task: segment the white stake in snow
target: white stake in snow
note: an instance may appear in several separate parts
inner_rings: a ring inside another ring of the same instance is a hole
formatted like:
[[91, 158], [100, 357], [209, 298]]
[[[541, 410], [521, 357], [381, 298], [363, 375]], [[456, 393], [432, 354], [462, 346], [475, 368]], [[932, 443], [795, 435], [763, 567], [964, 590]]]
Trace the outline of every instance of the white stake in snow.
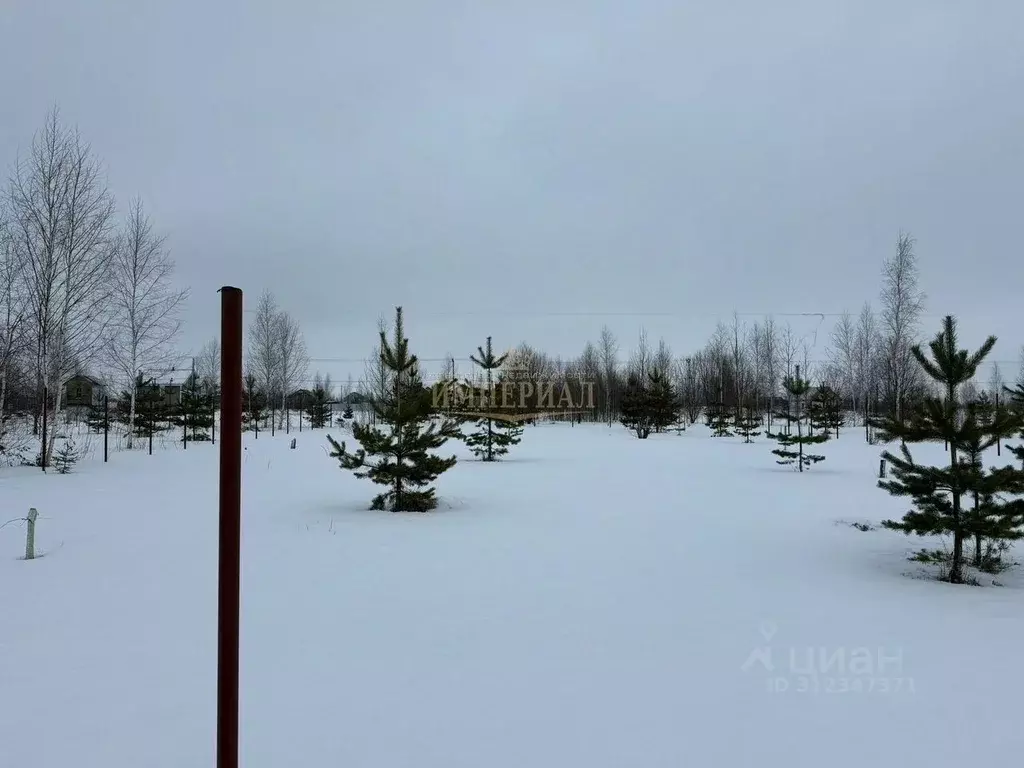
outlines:
[[34, 547], [35, 529], [35, 525], [38, 514], [36, 508], [30, 508], [27, 518], [27, 527], [26, 550], [25, 559], [30, 560], [35, 558]]

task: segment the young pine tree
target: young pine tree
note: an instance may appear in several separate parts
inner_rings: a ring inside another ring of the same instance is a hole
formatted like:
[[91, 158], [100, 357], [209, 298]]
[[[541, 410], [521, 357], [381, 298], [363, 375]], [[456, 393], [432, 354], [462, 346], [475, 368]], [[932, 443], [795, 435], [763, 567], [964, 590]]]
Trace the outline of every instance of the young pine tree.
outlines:
[[842, 409], [842, 399], [838, 392], [827, 385], [823, 383], [812, 396], [808, 406], [810, 420], [814, 429], [839, 437], [839, 429], [845, 424]]
[[380, 351], [386, 386], [371, 403], [379, 426], [353, 423], [353, 436], [362, 447], [350, 454], [344, 445], [327, 436], [332, 448], [331, 457], [338, 459], [340, 466], [387, 488], [373, 499], [371, 509], [425, 512], [438, 506], [434, 488], [426, 486], [457, 463], [455, 456], [443, 458], [429, 453], [439, 448], [456, 433], [448, 422], [435, 423], [431, 393], [421, 380], [416, 356], [410, 353], [404, 330], [402, 311], [401, 306], [397, 310], [393, 341], [389, 342], [384, 331], [380, 331]]
[[720, 399], [719, 401], [712, 404], [708, 408], [706, 416], [707, 424], [712, 429], [712, 436], [721, 437], [729, 437], [733, 435], [732, 429], [733, 425], [733, 420], [727, 407], [724, 401]]
[[329, 394], [325, 386], [321, 383], [317, 383], [312, 390], [310, 399], [305, 410], [305, 414], [309, 420], [311, 428], [315, 429], [324, 427], [330, 419], [331, 415], [331, 407]]
[[[1016, 435], [1019, 439], [1024, 440], [1024, 383], [1018, 383], [1014, 388], [1004, 387], [1004, 391], [1009, 399], [1008, 408], [1021, 422], [1022, 426], [1018, 434]], [[1012, 446], [1008, 446], [1008, 450], [1019, 460], [1024, 468], [1024, 441], [1021, 444]]]
[[[972, 537], [999, 539], [1016, 537], [1013, 533], [1020, 525], [1020, 501], [990, 505], [986, 501], [1006, 492], [1017, 493], [1018, 477], [1001, 469], [983, 470], [980, 454], [1001, 436], [1011, 433], [1017, 424], [1008, 410], [991, 418], [979, 418], [978, 409], [966, 409], [961, 406], [959, 388], [974, 377], [979, 366], [995, 345], [997, 338], [991, 335], [975, 353], [958, 348], [956, 320], [947, 315], [940, 331], [929, 345], [930, 360], [918, 344], [911, 349], [913, 356], [926, 374], [941, 387], [941, 394], [923, 397], [920, 405], [900, 420], [888, 416], [874, 421], [884, 441], [902, 440], [901, 456], [885, 451], [882, 455], [892, 466], [893, 480], [879, 480], [879, 487], [895, 496], [912, 498], [914, 506], [900, 521], [883, 520], [884, 527], [920, 536], [953, 535], [953, 545], [946, 577], [951, 583], [965, 583], [964, 543]], [[949, 453], [949, 465], [929, 466], [914, 463], [908, 444], [946, 442]], [[978, 512], [964, 508], [965, 497], [976, 491], [978, 495]]]
[[136, 401], [135, 427], [137, 435], [148, 439], [159, 432], [166, 431], [169, 427], [168, 421], [169, 413], [165, 397], [159, 386], [151, 380], [137, 390]]
[[783, 465], [795, 464], [800, 472], [825, 459], [824, 455], [805, 453], [804, 446], [825, 443], [829, 438], [827, 432], [812, 435], [809, 430], [804, 430], [808, 420], [805, 405], [805, 399], [810, 389], [810, 381], [800, 378], [800, 367], [796, 365], [794, 377], [787, 377], [783, 382], [783, 386], [789, 396], [787, 410], [776, 415], [790, 426], [789, 433], [768, 433], [767, 437], [777, 441], [780, 447], [771, 452], [778, 457], [777, 463]]
[[753, 443], [752, 438], [762, 434], [759, 430], [760, 420], [752, 408], [748, 406], [742, 409], [735, 423], [736, 434], [744, 438], [744, 443]]
[[647, 439], [653, 428], [653, 417], [646, 382], [641, 381], [639, 374], [632, 371], [628, 376], [625, 387], [621, 395], [620, 403], [621, 423], [628, 429], [634, 432], [639, 439]]
[[214, 395], [194, 371], [183, 382], [181, 390], [181, 399], [171, 423], [185, 428], [189, 442], [210, 440], [209, 430], [213, 427], [216, 401]]
[[[515, 412], [510, 412], [507, 419], [494, 418], [505, 408], [492, 407], [487, 409], [487, 414], [476, 422], [476, 431], [464, 436], [464, 441], [476, 456], [484, 461], [494, 461], [508, 453], [510, 446], [518, 444], [521, 440], [522, 428], [515, 420]], [[471, 360], [485, 372], [486, 392], [490, 402], [494, 405], [496, 388], [493, 376], [495, 370], [499, 370], [506, 360], [508, 354], [497, 356], [493, 352], [491, 336], [487, 338], [485, 347], [478, 347], [478, 356], [471, 356]]]
[[[1001, 550], [1006, 542], [1024, 537], [1021, 526], [1024, 521], [1024, 508], [1019, 500], [1007, 500], [1003, 494], [1024, 492], [1024, 471], [1011, 466], [985, 468], [983, 461], [984, 452], [996, 445], [1000, 439], [1014, 428], [1013, 423], [997, 424], [996, 420], [1014, 417], [993, 407], [992, 403], [977, 402], [966, 405], [966, 417], [960, 429], [964, 436], [961, 461], [965, 487], [969, 492], [973, 503], [969, 514], [975, 542], [974, 566], [983, 569], [997, 564], [992, 554]], [[985, 545], [986, 539], [990, 544], [986, 551]]]
[[660, 433], [677, 421], [681, 413], [681, 404], [677, 394], [669, 378], [664, 371], [657, 367], [648, 373], [649, 382], [646, 391], [646, 401], [650, 414], [650, 420], [655, 432]]

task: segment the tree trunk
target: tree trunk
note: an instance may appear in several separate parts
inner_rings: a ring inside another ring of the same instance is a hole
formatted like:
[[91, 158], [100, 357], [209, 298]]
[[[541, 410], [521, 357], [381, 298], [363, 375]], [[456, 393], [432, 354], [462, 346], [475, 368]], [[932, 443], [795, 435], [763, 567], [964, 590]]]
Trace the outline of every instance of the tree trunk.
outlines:
[[[964, 583], [963, 570], [963, 553], [964, 535], [962, 529], [958, 528], [954, 532], [954, 542], [952, 558], [950, 566], [949, 579], [950, 583], [956, 584], [960, 584]], [[955, 502], [953, 506], [958, 506]], [[958, 498], [954, 495], [954, 499]]]
[[[46, 464], [49, 465], [52, 457], [57, 431], [56, 426], [59, 418], [62, 412], [62, 395], [63, 383], [58, 379], [54, 394], [54, 403], [55, 403], [51, 429], [47, 439], [46, 454]], [[44, 408], [47, 406], [44, 401]]]
[[130, 391], [130, 403], [128, 427], [127, 440], [127, 449], [130, 450], [133, 448], [133, 443], [136, 417], [137, 397], [137, 387], [134, 379]]

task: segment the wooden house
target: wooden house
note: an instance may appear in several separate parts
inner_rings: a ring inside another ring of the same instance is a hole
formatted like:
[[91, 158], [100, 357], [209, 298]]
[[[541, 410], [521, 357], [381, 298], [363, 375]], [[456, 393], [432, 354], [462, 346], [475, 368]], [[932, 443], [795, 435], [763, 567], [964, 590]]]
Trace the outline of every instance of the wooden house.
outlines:
[[104, 384], [99, 380], [84, 374], [78, 374], [68, 379], [63, 388], [62, 398], [65, 407], [71, 408], [101, 406], [103, 402], [103, 398], [106, 393]]

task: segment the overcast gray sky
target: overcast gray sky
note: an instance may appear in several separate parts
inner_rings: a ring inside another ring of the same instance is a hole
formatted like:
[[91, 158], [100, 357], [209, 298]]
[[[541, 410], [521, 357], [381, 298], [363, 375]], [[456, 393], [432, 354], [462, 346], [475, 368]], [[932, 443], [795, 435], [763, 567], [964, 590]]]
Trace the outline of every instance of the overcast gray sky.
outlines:
[[[317, 2], [1, 0], [0, 5], [0, 162], [10, 165], [54, 105], [92, 141], [120, 201], [141, 194], [177, 261], [179, 279], [193, 289], [183, 347], [189, 350], [217, 332], [218, 286], [240, 285], [251, 308], [266, 287], [302, 322], [313, 358], [363, 358], [372, 346], [376, 317], [404, 304], [413, 348], [423, 357], [467, 356], [490, 334], [500, 348], [526, 340], [555, 354], [573, 355], [607, 323], [629, 347], [642, 325], [681, 354], [703, 344], [717, 322], [739, 313], [837, 313], [877, 299], [880, 267], [902, 228], [915, 235], [928, 302], [927, 336], [946, 312], [960, 315], [965, 342], [976, 343], [988, 332], [1001, 336], [994, 356], [1012, 370], [1024, 337], [1020, 221], [1024, 173], [1024, 3], [940, 0], [741, 2], [531, 2]], [[812, 340], [818, 319], [782, 317]], [[313, 362], [323, 370], [360, 372], [363, 366]], [[813, 353], [822, 355], [832, 317], [820, 329]]]

